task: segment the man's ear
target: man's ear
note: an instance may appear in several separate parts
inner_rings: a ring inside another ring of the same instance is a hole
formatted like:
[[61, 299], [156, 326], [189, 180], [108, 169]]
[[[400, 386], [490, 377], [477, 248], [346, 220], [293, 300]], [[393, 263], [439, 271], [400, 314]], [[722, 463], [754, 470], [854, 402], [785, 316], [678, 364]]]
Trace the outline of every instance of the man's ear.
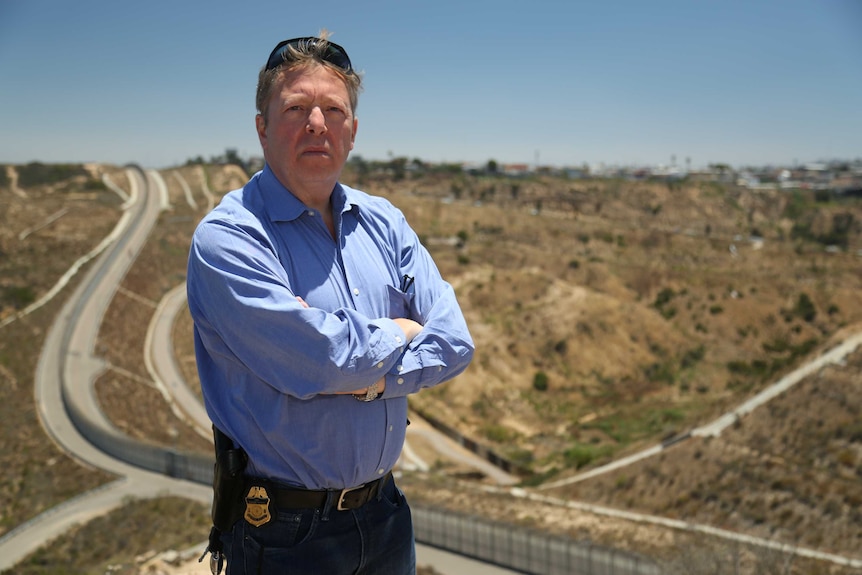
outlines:
[[264, 116], [261, 114], [257, 114], [255, 118], [256, 129], [261, 146], [264, 151], [266, 150], [266, 122]]
[[350, 146], [350, 150], [353, 150], [357, 131], [358, 127], [358, 118], [354, 118], [353, 123], [353, 127]]

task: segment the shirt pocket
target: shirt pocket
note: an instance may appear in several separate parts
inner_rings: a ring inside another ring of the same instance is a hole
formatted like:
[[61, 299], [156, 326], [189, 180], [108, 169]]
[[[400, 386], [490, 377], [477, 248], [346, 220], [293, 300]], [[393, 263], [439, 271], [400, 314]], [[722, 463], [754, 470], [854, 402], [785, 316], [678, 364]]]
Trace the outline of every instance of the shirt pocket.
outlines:
[[392, 319], [399, 318], [405, 318], [412, 319], [410, 312], [412, 296], [401, 291], [392, 286], [387, 285], [388, 309], [388, 318]]

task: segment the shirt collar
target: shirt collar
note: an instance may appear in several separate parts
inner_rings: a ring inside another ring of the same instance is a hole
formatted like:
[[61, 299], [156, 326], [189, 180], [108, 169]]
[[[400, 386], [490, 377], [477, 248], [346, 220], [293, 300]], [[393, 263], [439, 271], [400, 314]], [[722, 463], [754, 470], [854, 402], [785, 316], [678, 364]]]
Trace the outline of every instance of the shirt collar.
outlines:
[[[267, 213], [271, 221], [291, 221], [301, 216], [308, 208], [286, 188], [281, 183], [267, 164], [260, 174], [259, 187]], [[337, 182], [332, 193], [331, 200], [336, 213], [343, 213], [354, 209], [359, 210], [359, 198], [354, 190]]]

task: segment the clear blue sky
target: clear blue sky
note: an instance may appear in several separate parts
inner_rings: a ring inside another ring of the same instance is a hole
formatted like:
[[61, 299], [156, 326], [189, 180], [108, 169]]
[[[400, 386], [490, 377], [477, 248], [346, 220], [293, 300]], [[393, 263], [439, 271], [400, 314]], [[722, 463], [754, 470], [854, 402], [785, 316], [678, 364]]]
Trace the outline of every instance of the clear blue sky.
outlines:
[[862, 1], [858, 0], [557, 0], [313, 1], [55, 0], [0, 0], [0, 163], [97, 161], [159, 168], [184, 163], [189, 157], [218, 155], [233, 147], [244, 157], [261, 154], [253, 126], [256, 73], [277, 41], [329, 29], [365, 76], [355, 153], [367, 159], [387, 159], [390, 155], [434, 161], [513, 162], [570, 165], [603, 163], [637, 165], [683, 163], [690, 157], [693, 168], [722, 161], [736, 166], [862, 158]]

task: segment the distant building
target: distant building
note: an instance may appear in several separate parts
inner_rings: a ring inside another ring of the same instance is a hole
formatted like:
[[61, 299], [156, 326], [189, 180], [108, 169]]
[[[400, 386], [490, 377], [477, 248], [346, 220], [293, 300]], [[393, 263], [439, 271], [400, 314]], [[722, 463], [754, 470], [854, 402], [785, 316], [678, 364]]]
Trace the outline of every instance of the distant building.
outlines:
[[508, 176], [519, 177], [529, 175], [531, 171], [529, 164], [503, 164], [501, 169], [502, 173]]

